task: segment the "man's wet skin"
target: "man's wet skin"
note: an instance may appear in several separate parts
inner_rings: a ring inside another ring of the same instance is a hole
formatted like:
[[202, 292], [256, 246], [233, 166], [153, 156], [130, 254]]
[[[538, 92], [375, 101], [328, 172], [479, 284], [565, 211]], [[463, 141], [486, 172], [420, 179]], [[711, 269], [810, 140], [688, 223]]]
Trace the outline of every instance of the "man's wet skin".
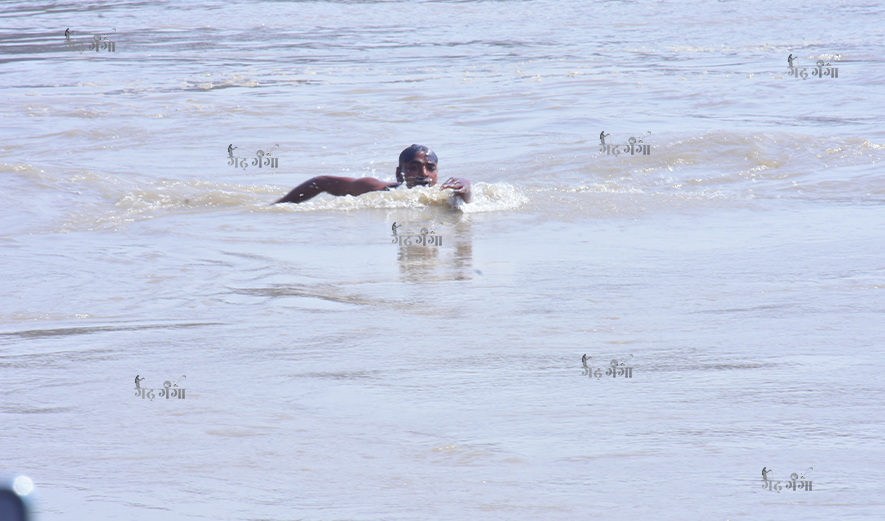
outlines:
[[[401, 158], [405, 155], [411, 155], [410, 159], [396, 168], [396, 182], [386, 182], [373, 178], [352, 178], [332, 176], [318, 176], [298, 186], [273, 204], [288, 202], [297, 203], [305, 201], [323, 192], [338, 196], [350, 195], [354, 196], [373, 191], [382, 191], [397, 187], [404, 182], [409, 189], [418, 186], [434, 186], [437, 182], [438, 169], [433, 152], [421, 145], [413, 145], [401, 153]], [[471, 200], [471, 183], [465, 179], [452, 177], [448, 179], [441, 185], [439, 189], [452, 189], [456, 195], [466, 202]]]

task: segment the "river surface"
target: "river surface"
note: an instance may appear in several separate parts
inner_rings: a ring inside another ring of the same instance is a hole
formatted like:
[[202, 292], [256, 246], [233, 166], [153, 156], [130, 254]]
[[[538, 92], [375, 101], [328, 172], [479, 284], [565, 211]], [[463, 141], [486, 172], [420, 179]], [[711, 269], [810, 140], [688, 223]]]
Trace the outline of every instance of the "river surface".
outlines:
[[[885, 39], [885, 8], [880, 2], [473, 1], [201, 2], [3, 2], [0, 14], [0, 478], [28, 475], [37, 487], [28, 497], [37, 519], [229, 520], [881, 520], [885, 515], [885, 171]], [[337, 198], [325, 194], [301, 205], [268, 205], [308, 178], [323, 174], [393, 180], [399, 152], [412, 143], [426, 144], [439, 155], [440, 181], [454, 175], [472, 181], [473, 202], [461, 205], [449, 192], [429, 186]], [[784, 489], [793, 473], [813, 489]]]

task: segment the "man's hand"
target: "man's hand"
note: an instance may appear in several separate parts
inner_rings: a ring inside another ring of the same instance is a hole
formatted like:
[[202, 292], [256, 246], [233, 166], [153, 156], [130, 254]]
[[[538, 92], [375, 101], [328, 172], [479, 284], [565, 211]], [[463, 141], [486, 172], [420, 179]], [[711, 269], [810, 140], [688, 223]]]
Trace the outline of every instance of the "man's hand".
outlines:
[[469, 203], [472, 195], [470, 182], [467, 179], [451, 177], [442, 184], [440, 188], [443, 189], [453, 189], [455, 194], [461, 197], [465, 202]]

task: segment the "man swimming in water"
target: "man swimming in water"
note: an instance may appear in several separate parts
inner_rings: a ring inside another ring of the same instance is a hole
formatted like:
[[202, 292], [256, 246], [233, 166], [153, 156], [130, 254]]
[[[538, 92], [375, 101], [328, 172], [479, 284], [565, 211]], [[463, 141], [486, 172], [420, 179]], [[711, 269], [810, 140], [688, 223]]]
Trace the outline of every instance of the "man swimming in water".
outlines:
[[[374, 191], [385, 191], [400, 186], [404, 181], [408, 188], [421, 185], [426, 186], [434, 186], [437, 181], [437, 168], [438, 160], [436, 154], [425, 146], [413, 144], [399, 155], [399, 165], [396, 170], [396, 182], [387, 182], [372, 178], [355, 178], [331, 176], [321, 176], [315, 177], [301, 184], [273, 204], [290, 202], [299, 203], [310, 199], [323, 192], [338, 196], [350, 195], [355, 196]], [[453, 189], [456, 196], [469, 203], [472, 195], [470, 182], [466, 179], [451, 177], [441, 185], [439, 189]]]

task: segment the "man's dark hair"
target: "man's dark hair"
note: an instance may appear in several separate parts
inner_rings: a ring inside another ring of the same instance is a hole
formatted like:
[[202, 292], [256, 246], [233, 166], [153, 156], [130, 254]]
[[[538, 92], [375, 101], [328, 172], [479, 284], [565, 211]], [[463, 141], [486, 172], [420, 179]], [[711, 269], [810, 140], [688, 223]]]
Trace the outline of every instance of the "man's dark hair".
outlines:
[[423, 152], [430, 163], [438, 164], [438, 159], [435, 153], [427, 147], [419, 144], [412, 144], [411, 146], [402, 151], [399, 157], [399, 167], [404, 168], [405, 164], [413, 160], [417, 152]]

